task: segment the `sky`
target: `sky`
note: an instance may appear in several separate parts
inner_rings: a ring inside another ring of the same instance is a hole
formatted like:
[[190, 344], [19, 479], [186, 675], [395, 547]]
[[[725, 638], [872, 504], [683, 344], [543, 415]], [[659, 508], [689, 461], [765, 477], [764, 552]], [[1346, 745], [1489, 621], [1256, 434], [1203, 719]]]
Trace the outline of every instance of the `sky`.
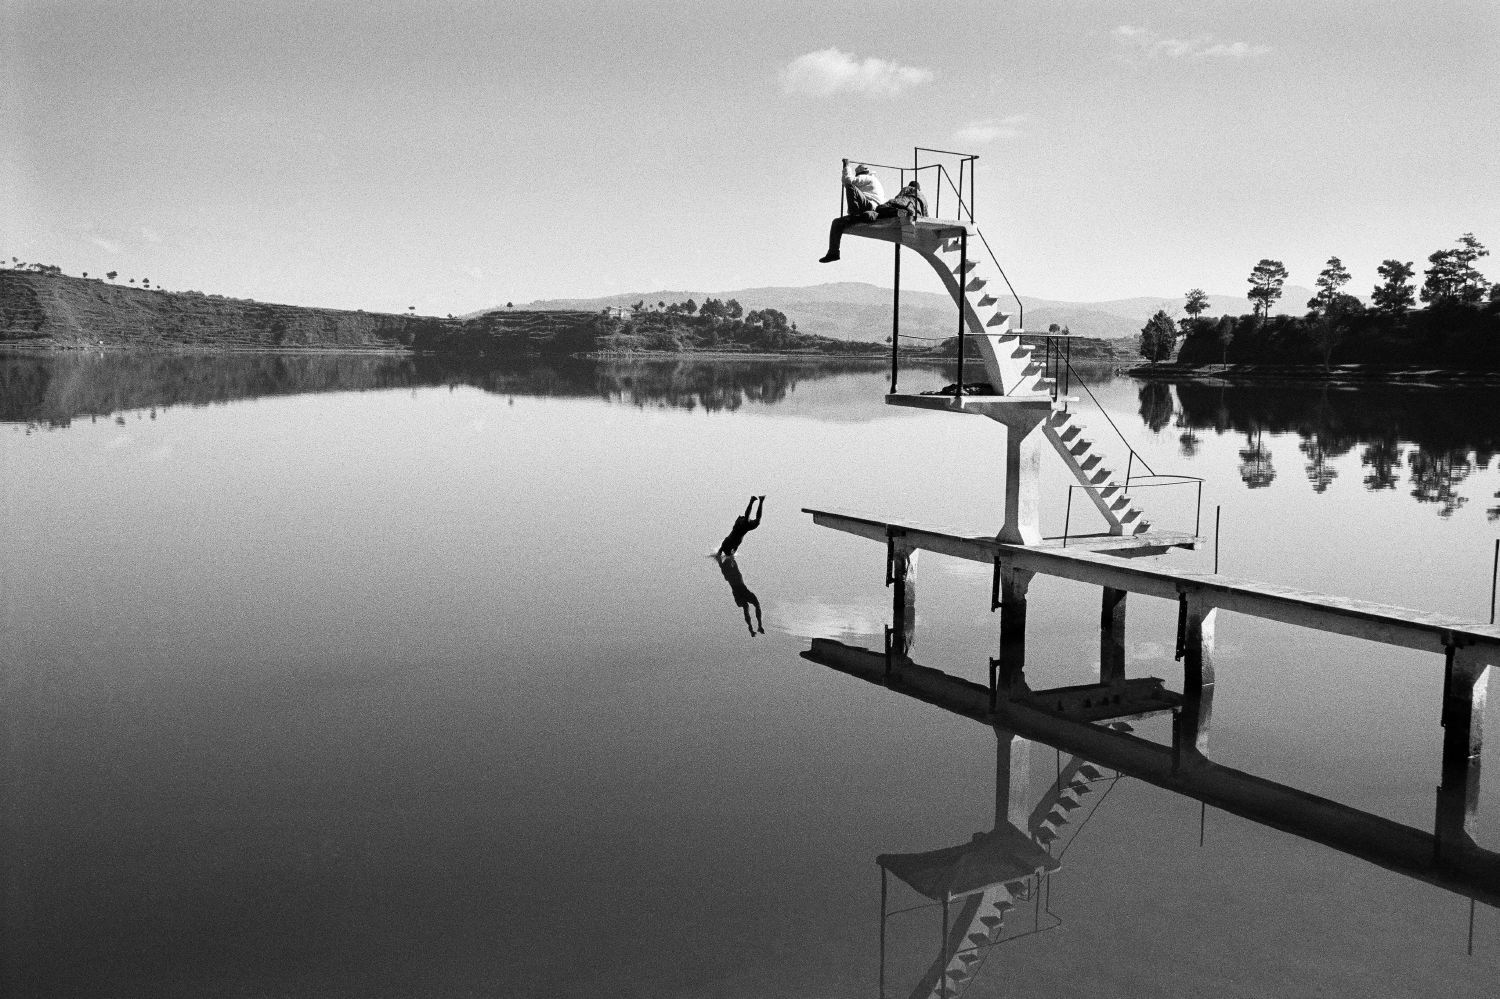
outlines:
[[[1354, 274], [1349, 290], [1366, 295], [1384, 258], [1418, 262], [1470, 231], [1496, 251], [1480, 269], [1500, 274], [1500, 2], [1105, 2], [782, 3], [405, 0], [246, 0], [234, 4], [132, 0], [0, 0], [0, 255], [163, 285], [270, 301], [440, 315], [544, 298], [856, 281], [891, 284], [891, 252], [884, 244], [850, 239], [840, 263], [817, 264], [838, 199], [841, 158], [908, 164], [917, 145], [977, 154], [975, 217], [1021, 297], [1084, 301], [1184, 293], [1243, 294], [1251, 267], [1264, 256], [1285, 262], [1291, 283], [1310, 287], [1332, 254]], [[941, 290], [933, 278], [906, 268], [902, 286]]]

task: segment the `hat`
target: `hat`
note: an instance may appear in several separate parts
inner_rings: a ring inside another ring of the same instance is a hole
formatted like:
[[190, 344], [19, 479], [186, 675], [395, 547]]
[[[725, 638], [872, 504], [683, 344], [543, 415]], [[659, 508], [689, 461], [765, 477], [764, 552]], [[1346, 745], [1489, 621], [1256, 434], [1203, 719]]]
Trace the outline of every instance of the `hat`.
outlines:
[[864, 164], [858, 164], [854, 172], [856, 175], [861, 174], [868, 174], [871, 172], [869, 167]]

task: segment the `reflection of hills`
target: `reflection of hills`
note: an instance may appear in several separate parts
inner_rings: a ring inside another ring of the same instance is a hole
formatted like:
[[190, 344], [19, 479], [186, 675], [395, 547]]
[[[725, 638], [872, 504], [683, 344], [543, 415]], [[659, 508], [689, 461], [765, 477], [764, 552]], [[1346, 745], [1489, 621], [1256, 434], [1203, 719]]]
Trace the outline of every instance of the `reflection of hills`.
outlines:
[[698, 360], [604, 362], [580, 359], [510, 360], [425, 355], [317, 354], [68, 353], [0, 355], [0, 421], [66, 426], [74, 419], [140, 409], [197, 406], [261, 397], [465, 384], [498, 394], [593, 398], [636, 405], [716, 411], [737, 409], [746, 403], [773, 404], [785, 398], [799, 382], [879, 369], [879, 362], [756, 360], [721, 362]]

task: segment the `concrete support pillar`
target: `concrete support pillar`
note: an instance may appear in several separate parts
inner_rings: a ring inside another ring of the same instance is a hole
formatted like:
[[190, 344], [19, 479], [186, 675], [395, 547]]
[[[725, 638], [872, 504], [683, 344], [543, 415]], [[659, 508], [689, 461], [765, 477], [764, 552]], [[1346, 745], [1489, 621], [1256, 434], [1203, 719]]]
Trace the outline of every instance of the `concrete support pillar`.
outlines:
[[1001, 615], [997, 690], [1001, 697], [1028, 689], [1024, 674], [1026, 639], [1027, 594], [1034, 572], [1017, 568], [1002, 562], [999, 567], [999, 609]]
[[1491, 663], [1484, 660], [1494, 652], [1469, 647], [1450, 649], [1446, 663], [1442, 718], [1443, 727], [1442, 782], [1438, 789], [1435, 823], [1436, 849], [1439, 857], [1453, 857], [1473, 848], [1479, 804], [1482, 727]]
[[1209, 759], [1208, 738], [1211, 721], [1215, 676], [1212, 658], [1216, 610], [1198, 593], [1183, 594], [1183, 611], [1182, 657], [1184, 670], [1184, 703], [1176, 718], [1174, 741], [1178, 766], [1190, 766]]
[[1033, 545], [1041, 541], [1039, 521], [1039, 489], [1042, 447], [1044, 435], [1040, 422], [1030, 425], [1007, 423], [1006, 429], [1005, 520], [998, 539], [1007, 543]]
[[909, 658], [915, 641], [916, 617], [915, 605], [917, 589], [915, 576], [918, 552], [904, 537], [893, 532], [889, 539], [888, 579], [893, 589], [891, 653], [902, 658]]
[[1032, 742], [1000, 727], [995, 728], [997, 740], [995, 814], [995, 828], [1007, 823], [1025, 833], [1028, 824], [1031, 771], [1030, 767]]
[[1100, 622], [1100, 682], [1107, 684], [1125, 680], [1125, 632], [1127, 601], [1127, 591], [1103, 586]]

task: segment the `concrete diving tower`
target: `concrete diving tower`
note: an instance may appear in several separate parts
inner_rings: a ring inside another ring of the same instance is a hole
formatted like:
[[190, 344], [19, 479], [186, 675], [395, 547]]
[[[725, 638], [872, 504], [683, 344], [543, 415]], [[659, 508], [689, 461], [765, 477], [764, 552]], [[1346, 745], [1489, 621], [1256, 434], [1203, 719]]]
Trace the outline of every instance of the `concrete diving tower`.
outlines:
[[985, 416], [1006, 426], [1005, 520], [997, 538], [1010, 544], [1041, 544], [1038, 490], [1043, 439], [1053, 447], [1108, 524], [1108, 536], [1136, 539], [1137, 544], [1111, 544], [1113, 555], [1157, 554], [1173, 546], [1191, 547], [1197, 540], [1194, 534], [1154, 531], [1127, 491], [1129, 481], [1116, 481], [1094, 442], [1086, 438], [1066, 406], [1076, 399], [1056, 396], [1044, 365], [1033, 357], [1034, 345], [1021, 342], [1026, 331], [1011, 326], [1012, 315], [1002, 310], [991, 286], [999, 268], [980, 260], [981, 232], [971, 221], [896, 218], [849, 225], [844, 234], [894, 243], [897, 248], [896, 277], [899, 297], [899, 247], [913, 250], [932, 266], [961, 312], [961, 354], [982, 364], [988, 393], [935, 395], [890, 393], [887, 404]]

